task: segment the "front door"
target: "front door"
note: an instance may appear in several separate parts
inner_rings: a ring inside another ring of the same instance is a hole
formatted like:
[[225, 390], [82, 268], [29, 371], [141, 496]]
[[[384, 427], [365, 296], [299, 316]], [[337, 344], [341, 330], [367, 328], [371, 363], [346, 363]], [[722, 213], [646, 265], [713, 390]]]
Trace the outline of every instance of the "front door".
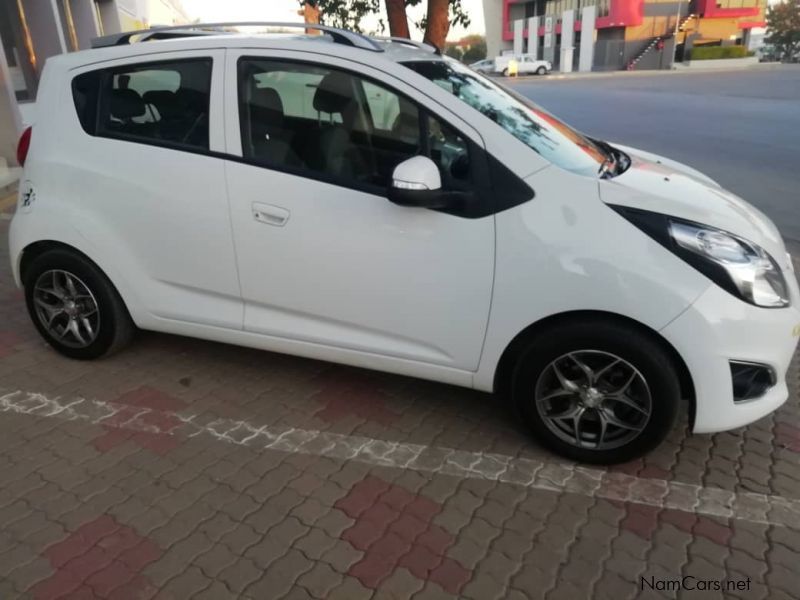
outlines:
[[488, 319], [494, 264], [494, 217], [470, 218], [431, 210], [396, 206], [386, 199], [386, 189], [395, 165], [417, 154], [428, 154], [440, 167], [444, 186], [462, 190], [472, 185], [471, 160], [479, 161], [475, 132], [452, 114], [447, 121], [422, 109], [413, 99], [414, 89], [368, 67], [350, 72], [333, 58], [300, 61], [289, 52], [229, 52], [227, 81], [238, 79], [238, 89], [226, 89], [226, 104], [240, 107], [226, 130], [242, 134], [229, 141], [229, 152], [242, 157], [226, 163], [234, 233], [248, 331], [325, 346], [467, 370], [477, 369]]

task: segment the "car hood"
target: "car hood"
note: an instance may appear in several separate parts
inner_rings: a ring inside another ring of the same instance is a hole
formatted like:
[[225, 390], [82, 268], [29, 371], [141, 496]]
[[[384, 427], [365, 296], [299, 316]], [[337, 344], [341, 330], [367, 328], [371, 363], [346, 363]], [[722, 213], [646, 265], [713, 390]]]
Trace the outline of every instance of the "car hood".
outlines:
[[611, 144], [629, 155], [632, 161], [630, 167], [623, 173], [611, 179], [600, 180], [600, 197], [606, 203], [632, 207], [668, 215], [718, 228], [742, 237], [763, 247], [781, 264], [787, 261], [784, 243], [777, 228], [767, 216], [744, 200], [724, 189], [715, 181], [689, 166], [651, 153], [617, 144]]

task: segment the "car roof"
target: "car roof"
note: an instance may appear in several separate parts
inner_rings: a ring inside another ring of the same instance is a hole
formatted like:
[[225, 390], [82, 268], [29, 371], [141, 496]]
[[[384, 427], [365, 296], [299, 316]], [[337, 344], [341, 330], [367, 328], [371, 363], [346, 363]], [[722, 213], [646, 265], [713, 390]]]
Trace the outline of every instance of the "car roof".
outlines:
[[111, 45], [54, 56], [49, 60], [69, 69], [105, 61], [165, 52], [211, 49], [278, 49], [320, 52], [345, 58], [368, 58], [370, 63], [387, 61], [392, 63], [445, 60], [435, 48], [416, 42], [382, 38], [367, 38], [376, 48], [371, 50], [337, 42], [328, 34], [316, 35], [277, 33], [219, 33], [134, 42]]

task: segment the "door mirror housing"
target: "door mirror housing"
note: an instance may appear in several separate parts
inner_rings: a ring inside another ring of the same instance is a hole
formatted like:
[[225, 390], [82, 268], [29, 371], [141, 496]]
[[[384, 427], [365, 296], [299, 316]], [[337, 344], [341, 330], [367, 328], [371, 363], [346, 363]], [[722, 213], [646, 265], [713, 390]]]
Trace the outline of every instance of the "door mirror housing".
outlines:
[[431, 159], [425, 156], [415, 156], [404, 161], [395, 167], [388, 193], [389, 200], [398, 205], [414, 207], [438, 209], [450, 207], [452, 201], [442, 189], [439, 169]]

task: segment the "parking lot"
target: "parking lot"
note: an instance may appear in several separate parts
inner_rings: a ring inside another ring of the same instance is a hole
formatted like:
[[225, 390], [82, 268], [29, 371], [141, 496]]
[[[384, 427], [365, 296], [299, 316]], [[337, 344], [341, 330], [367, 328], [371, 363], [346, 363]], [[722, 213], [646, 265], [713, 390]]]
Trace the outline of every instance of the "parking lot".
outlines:
[[[142, 332], [130, 348], [108, 359], [89, 363], [66, 360], [44, 345], [29, 322], [21, 293], [12, 284], [7, 252], [8, 217], [0, 220], [0, 598], [55, 598], [309, 598], [353, 600], [372, 598], [565, 599], [588, 598], [794, 598], [800, 588], [800, 415], [797, 360], [789, 376], [793, 397], [779, 412], [744, 429], [710, 436], [689, 436], [683, 420], [664, 445], [642, 460], [608, 469], [568, 464], [536, 446], [499, 398], [461, 388], [185, 338]], [[515, 82], [519, 89], [588, 133], [688, 161], [762, 208], [790, 240], [800, 240], [800, 211], [796, 205], [800, 71], [780, 68], [744, 74], [636, 76]], [[695, 588], [675, 592], [675, 579]]]

